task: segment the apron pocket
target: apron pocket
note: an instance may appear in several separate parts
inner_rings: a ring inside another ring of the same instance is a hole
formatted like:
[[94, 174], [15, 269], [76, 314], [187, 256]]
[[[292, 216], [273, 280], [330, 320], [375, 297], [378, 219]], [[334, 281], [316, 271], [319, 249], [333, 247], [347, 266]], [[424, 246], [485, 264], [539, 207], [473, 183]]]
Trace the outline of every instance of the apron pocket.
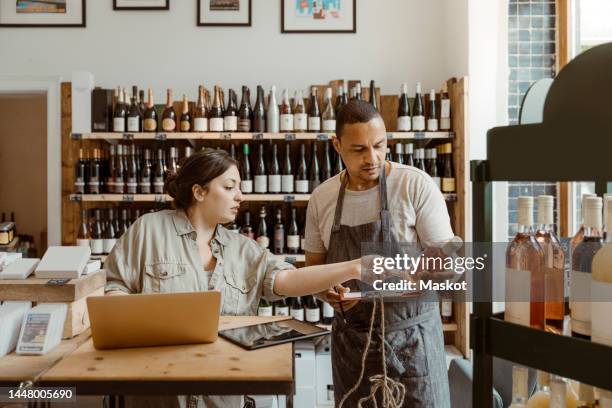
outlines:
[[187, 266], [183, 264], [169, 263], [156, 263], [145, 265], [145, 273], [143, 277], [143, 283], [142, 292], [146, 293], [155, 292], [153, 293], [180, 292], [189, 291], [185, 284]]
[[389, 369], [396, 371], [394, 374], [402, 377], [423, 377], [429, 374], [428, 362], [425, 343], [421, 323], [407, 328], [394, 331], [386, 334], [386, 340], [387, 364]]

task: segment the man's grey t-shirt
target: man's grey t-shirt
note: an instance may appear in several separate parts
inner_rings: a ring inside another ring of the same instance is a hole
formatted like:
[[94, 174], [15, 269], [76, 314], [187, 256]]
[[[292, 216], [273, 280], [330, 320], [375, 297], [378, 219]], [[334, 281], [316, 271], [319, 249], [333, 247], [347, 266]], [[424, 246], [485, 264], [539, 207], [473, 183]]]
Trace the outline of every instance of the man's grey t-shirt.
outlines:
[[[431, 245], [449, 240], [454, 237], [445, 200], [439, 188], [428, 174], [414, 167], [391, 162], [391, 170], [387, 178], [387, 196], [394, 237], [399, 242], [418, 242], [424, 245]], [[314, 190], [309, 201], [306, 219], [304, 250], [314, 253], [327, 253], [341, 181], [339, 177], [342, 173], [327, 180]], [[380, 219], [380, 200], [379, 186], [363, 191], [353, 191], [346, 189], [341, 220], [341, 225], [354, 226], [373, 222]]]

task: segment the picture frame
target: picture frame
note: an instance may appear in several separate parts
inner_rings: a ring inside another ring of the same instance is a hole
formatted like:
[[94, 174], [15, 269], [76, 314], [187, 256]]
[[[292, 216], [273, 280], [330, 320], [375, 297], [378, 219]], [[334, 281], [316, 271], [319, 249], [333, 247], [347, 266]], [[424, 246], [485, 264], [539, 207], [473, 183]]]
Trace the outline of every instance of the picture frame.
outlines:
[[59, 28], [86, 27], [86, 0], [55, 0], [51, 1], [25, 0], [13, 0], [11, 1], [0, 1], [0, 28]]
[[318, 33], [326, 34], [333, 33], [356, 33], [357, 19], [357, 0], [280, 0], [281, 4], [281, 32], [289, 34], [294, 33], [307, 33], [311, 34]]
[[197, 26], [204, 27], [220, 27], [243, 26], [241, 27], [251, 26], [252, 22], [252, 0], [197, 0]]
[[170, 0], [113, 0], [113, 10], [118, 11], [124, 11], [157, 10], [169, 10], [169, 6]]

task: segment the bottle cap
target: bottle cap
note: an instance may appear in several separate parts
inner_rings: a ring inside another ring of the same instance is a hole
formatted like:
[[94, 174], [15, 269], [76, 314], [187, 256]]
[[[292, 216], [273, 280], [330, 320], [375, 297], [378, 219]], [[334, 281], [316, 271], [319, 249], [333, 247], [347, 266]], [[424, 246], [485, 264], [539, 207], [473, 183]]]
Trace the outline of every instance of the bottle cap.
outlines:
[[554, 196], [545, 195], [541, 195], [537, 197], [538, 207], [537, 223], [547, 225], [554, 224], [553, 216], [554, 200]]
[[403, 147], [401, 143], [397, 143], [395, 146], [395, 153], [398, 154], [403, 154], [403, 150], [402, 146]]
[[517, 201], [518, 205], [518, 221], [519, 225], [527, 226], [529, 227], [533, 225], [533, 197], [520, 196]]
[[590, 228], [601, 229], [602, 225], [602, 210], [603, 206], [601, 197], [594, 197], [590, 196], [585, 198], [583, 203], [584, 213], [584, 222], [585, 226]]

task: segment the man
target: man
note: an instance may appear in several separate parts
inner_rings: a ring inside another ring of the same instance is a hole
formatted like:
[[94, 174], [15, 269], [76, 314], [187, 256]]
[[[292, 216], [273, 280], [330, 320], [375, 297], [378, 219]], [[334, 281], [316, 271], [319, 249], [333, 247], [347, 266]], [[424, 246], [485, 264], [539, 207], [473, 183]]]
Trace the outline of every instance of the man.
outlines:
[[[388, 247], [400, 248], [400, 243], [419, 243], [424, 246], [446, 242], [454, 237], [444, 198], [434, 181], [424, 172], [413, 167], [385, 161], [387, 142], [384, 121], [374, 107], [364, 101], [352, 100], [338, 112], [334, 147], [345, 163], [346, 171], [324, 182], [312, 194], [307, 211], [305, 235], [306, 266], [338, 262], [361, 257], [361, 243], [382, 242]], [[385, 346], [387, 375], [404, 385], [406, 391], [402, 407], [450, 407], [447, 372], [445, 362], [443, 334], [437, 299], [434, 293], [426, 293], [415, 301], [385, 302], [385, 339], [381, 342], [380, 319], [375, 320], [377, 329], [370, 341], [369, 352], [365, 361], [365, 371], [356, 390], [352, 390], [360, 378], [362, 357], [366, 346], [373, 305], [371, 301], [342, 301], [342, 314], [338, 313], [337, 302], [332, 333], [332, 360], [334, 389], [336, 406], [356, 407], [360, 398], [366, 398], [371, 392], [370, 376], [383, 374], [381, 352]], [[319, 295], [333, 304], [342, 298], [331, 290]], [[377, 392], [378, 406], [382, 406], [382, 396]]]

